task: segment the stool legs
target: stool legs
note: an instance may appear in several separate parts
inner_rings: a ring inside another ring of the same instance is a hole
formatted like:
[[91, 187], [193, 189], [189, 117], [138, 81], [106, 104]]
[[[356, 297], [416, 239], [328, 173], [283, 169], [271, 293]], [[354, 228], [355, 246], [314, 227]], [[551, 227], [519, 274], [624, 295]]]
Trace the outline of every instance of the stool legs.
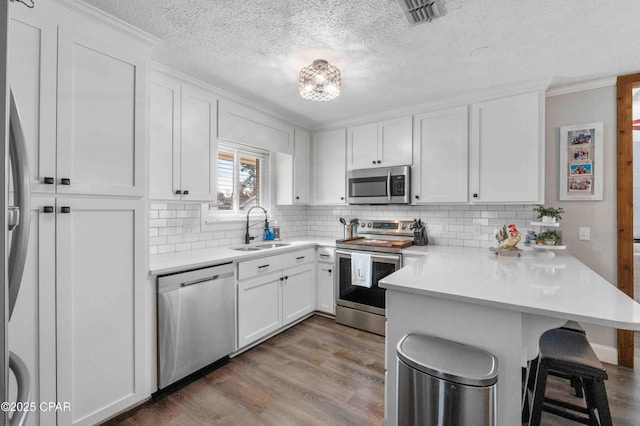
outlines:
[[589, 417], [593, 425], [608, 426], [612, 426], [612, 421], [609, 409], [609, 406], [604, 383], [602, 379], [595, 379], [591, 380], [584, 380], [586, 399]]
[[539, 359], [537, 363], [537, 368], [533, 390], [533, 401], [531, 405], [529, 424], [531, 426], [538, 426], [540, 425], [543, 408], [546, 385], [548, 373], [548, 368], [544, 360]]

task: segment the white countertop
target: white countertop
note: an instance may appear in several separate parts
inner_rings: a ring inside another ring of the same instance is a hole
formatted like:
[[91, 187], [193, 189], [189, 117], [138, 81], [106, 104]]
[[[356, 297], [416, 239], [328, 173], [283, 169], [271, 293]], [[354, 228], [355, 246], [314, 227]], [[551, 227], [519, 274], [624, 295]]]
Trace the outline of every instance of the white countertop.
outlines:
[[[282, 241], [261, 241], [251, 245], [256, 245], [276, 242], [286, 242], [291, 243], [291, 245], [263, 250], [249, 251], [240, 251], [234, 250], [229, 247], [220, 247], [159, 254], [150, 256], [150, 262], [149, 271], [151, 275], [159, 275], [176, 272], [244, 259], [249, 259], [281, 253], [294, 249], [318, 246], [335, 247], [335, 239], [324, 238], [320, 237], [310, 237], [303, 239], [298, 238]], [[238, 247], [242, 244], [230, 247]]]
[[567, 254], [560, 254], [551, 258], [531, 252], [524, 252], [521, 257], [509, 257], [497, 256], [485, 248], [470, 248], [439, 246], [427, 246], [418, 249], [427, 253], [423, 258], [386, 277], [380, 282], [380, 286], [388, 289], [438, 297], [535, 314], [623, 329], [640, 330], [640, 305], [575, 258]]

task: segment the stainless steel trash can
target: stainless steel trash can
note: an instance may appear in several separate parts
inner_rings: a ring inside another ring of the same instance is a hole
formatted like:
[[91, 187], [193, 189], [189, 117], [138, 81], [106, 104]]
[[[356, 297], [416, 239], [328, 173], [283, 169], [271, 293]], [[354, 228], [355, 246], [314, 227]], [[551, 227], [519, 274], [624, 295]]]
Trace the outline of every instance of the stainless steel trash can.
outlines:
[[402, 338], [397, 347], [397, 417], [399, 426], [413, 425], [430, 426], [471, 426], [496, 425], [496, 388], [498, 365], [496, 357], [486, 351], [470, 346], [426, 335], [410, 334]]

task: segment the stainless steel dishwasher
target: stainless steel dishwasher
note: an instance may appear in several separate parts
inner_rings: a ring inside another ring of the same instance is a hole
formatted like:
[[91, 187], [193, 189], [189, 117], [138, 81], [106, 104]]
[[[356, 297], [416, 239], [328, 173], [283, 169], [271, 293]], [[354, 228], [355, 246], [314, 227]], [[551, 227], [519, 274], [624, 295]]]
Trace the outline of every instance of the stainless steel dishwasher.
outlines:
[[232, 263], [158, 277], [158, 338], [159, 390], [221, 359], [233, 352], [235, 336], [235, 312], [233, 267]]

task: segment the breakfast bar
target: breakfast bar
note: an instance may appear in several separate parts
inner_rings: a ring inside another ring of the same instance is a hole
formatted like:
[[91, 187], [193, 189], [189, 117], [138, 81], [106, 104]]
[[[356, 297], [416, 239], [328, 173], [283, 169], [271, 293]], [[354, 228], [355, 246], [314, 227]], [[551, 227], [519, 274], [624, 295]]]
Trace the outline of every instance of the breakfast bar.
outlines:
[[498, 256], [485, 248], [471, 248], [440, 246], [429, 246], [423, 258], [386, 277], [380, 282], [380, 286], [386, 288], [386, 347], [385, 416], [387, 424], [396, 425], [396, 347], [401, 338], [408, 333], [420, 333], [471, 345], [488, 351], [498, 358], [497, 417], [499, 426], [520, 424], [521, 379], [521, 367], [537, 356], [539, 338], [545, 331], [562, 326], [569, 320], [622, 329], [640, 330], [640, 305], [572, 256], [568, 255], [549, 257], [543, 253], [525, 252], [519, 257]]

